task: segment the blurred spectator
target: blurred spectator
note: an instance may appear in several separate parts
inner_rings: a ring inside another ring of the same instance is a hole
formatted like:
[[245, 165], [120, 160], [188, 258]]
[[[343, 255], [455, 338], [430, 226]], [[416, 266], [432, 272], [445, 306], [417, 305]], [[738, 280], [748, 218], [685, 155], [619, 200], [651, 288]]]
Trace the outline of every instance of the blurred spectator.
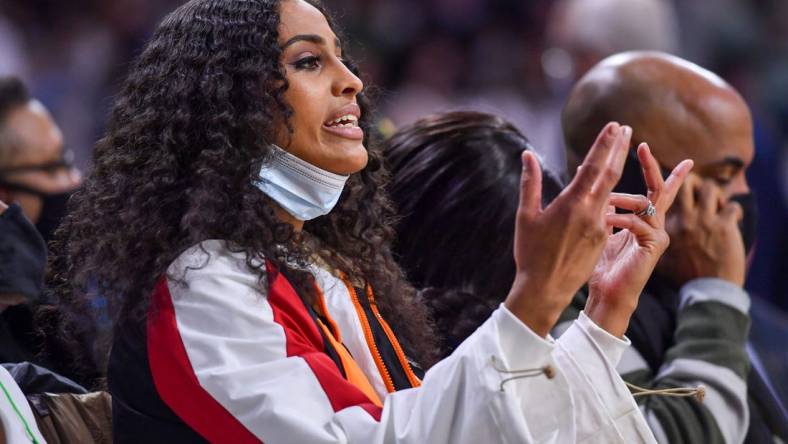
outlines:
[[[63, 347], [53, 341], [54, 337], [42, 337], [41, 327], [54, 327], [51, 322], [46, 325], [38, 324], [36, 318], [45, 312], [51, 313], [53, 321], [59, 311], [45, 296], [42, 283], [46, 264], [47, 248], [44, 240], [49, 238], [65, 214], [67, 201], [71, 193], [81, 183], [81, 174], [71, 165], [63, 146], [63, 140], [59, 129], [43, 105], [30, 97], [20, 79], [13, 77], [0, 77], [0, 299], [0, 363], [14, 363], [29, 361], [63, 371], [69, 376], [74, 354], [71, 346]], [[5, 202], [12, 204], [6, 210]]]
[[[33, 319], [33, 306], [40, 302], [46, 261], [46, 246], [40, 234], [27, 218], [39, 218], [42, 211], [42, 200], [36, 196], [26, 196], [13, 185], [13, 173], [9, 179], [5, 171], [27, 164], [23, 142], [31, 136], [56, 139], [55, 131], [41, 132], [30, 123], [39, 123], [43, 118], [42, 109], [31, 109], [30, 99], [23, 85], [18, 79], [0, 77], [0, 362], [5, 363], [33, 360], [39, 351], [34, 334]], [[54, 148], [44, 143], [31, 149], [34, 162], [38, 162], [37, 153], [60, 149], [56, 141]], [[2, 201], [10, 203], [20, 201], [9, 208]], [[13, 130], [21, 127], [23, 135]], [[34, 173], [42, 173], [33, 171], [33, 182], [37, 181]], [[20, 175], [31, 174], [23, 171]]]
[[28, 73], [27, 62], [22, 50], [19, 33], [11, 22], [4, 17], [0, 16], [0, 76], [15, 74], [26, 78]]
[[572, 84], [597, 63], [609, 55], [630, 50], [654, 50], [671, 53], [679, 52], [679, 32], [676, 13], [671, 3], [666, 0], [558, 0], [551, 12], [546, 31], [550, 47], [545, 53], [543, 60], [545, 70], [548, 76], [556, 80], [570, 79]]
[[1, 77], [0, 82], [0, 200], [10, 203], [18, 203], [26, 217], [35, 224], [45, 241], [49, 240], [65, 214], [68, 197], [81, 184], [81, 173], [71, 165], [70, 153], [64, 149], [62, 133], [45, 107], [38, 101], [30, 97], [20, 79], [13, 77]]

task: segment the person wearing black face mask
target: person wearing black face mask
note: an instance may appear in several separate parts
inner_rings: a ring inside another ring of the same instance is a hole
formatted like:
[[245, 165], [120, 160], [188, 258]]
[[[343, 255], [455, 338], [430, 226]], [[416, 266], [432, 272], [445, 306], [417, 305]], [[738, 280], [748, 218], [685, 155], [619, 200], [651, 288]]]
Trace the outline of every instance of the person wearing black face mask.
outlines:
[[64, 215], [68, 196], [81, 184], [81, 175], [71, 162], [71, 153], [64, 150], [62, 133], [49, 113], [41, 103], [31, 98], [20, 80], [13, 77], [0, 78], [0, 199], [7, 203], [17, 203], [26, 217], [35, 224], [45, 241], [49, 241]]
[[68, 162], [64, 159], [42, 165], [10, 168], [0, 172], [0, 186], [9, 192], [14, 193], [22, 193], [39, 199], [41, 208], [35, 226], [45, 242], [49, 242], [65, 214], [68, 200], [73, 191], [55, 192], [50, 192], [44, 191], [28, 186], [5, 181], [2, 179], [3, 175], [8, 175], [25, 171], [40, 171], [50, 175], [56, 174], [57, 169], [68, 169], [72, 168]]
[[[707, 401], [702, 405], [652, 399], [642, 401], [648, 416], [658, 423], [668, 442], [735, 442], [756, 443], [788, 442], [788, 416], [777, 395], [772, 381], [762, 365], [749, 340], [749, 305], [765, 303], [749, 296], [743, 288], [747, 269], [747, 257], [756, 245], [754, 200], [744, 174], [754, 155], [752, 119], [748, 106], [736, 91], [715, 74], [677, 57], [655, 52], [632, 52], [615, 55], [599, 63], [576, 85], [564, 109], [562, 119], [570, 171], [588, 135], [603, 121], [616, 120], [633, 126], [633, 143], [648, 142], [663, 171], [685, 158], [694, 159], [695, 167], [666, 218], [666, 229], [672, 241], [648, 285], [627, 331], [636, 351], [619, 370], [626, 381], [656, 386], [666, 382], [693, 384], [682, 371], [690, 368], [699, 369], [716, 382], [707, 388]], [[631, 158], [615, 191], [641, 194], [642, 178], [636, 163]], [[703, 433], [694, 435], [680, 428], [678, 419], [694, 418]], [[739, 393], [738, 397], [720, 397], [722, 390]], [[726, 347], [713, 349], [724, 342]]]
[[12, 77], [0, 77], [0, 201], [4, 211], [0, 218], [0, 363], [16, 363], [28, 361], [50, 368], [57, 368], [60, 360], [49, 355], [55, 348], [44, 350], [42, 345], [50, 340], [36, 333], [44, 324], [37, 324], [37, 317], [44, 312], [57, 314], [57, 306], [48, 301], [43, 290], [43, 277], [45, 272], [48, 242], [64, 215], [68, 198], [81, 182], [81, 174], [72, 166], [70, 156], [63, 148], [63, 137], [58, 127], [42, 104], [31, 98], [20, 80]]

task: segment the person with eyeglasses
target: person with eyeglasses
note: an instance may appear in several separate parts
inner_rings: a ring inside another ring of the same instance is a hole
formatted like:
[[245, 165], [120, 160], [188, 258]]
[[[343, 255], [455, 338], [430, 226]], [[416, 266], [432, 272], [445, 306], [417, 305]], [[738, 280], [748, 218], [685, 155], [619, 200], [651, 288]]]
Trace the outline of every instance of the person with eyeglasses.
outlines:
[[17, 204], [25, 216], [34, 224], [45, 240], [49, 241], [65, 213], [66, 203], [70, 195], [82, 182], [82, 174], [72, 165], [73, 153], [64, 149], [62, 132], [42, 103], [31, 97], [23, 82], [15, 77], [0, 77], [0, 199], [8, 204]]
[[[45, 324], [57, 325], [51, 321], [58, 317], [58, 307], [45, 297], [43, 283], [47, 260], [47, 243], [64, 216], [69, 195], [82, 183], [81, 173], [72, 165], [72, 155], [64, 149], [62, 132], [45, 107], [31, 96], [22, 81], [15, 77], [0, 77], [0, 363], [19, 363], [27, 361], [49, 368], [59, 370], [59, 362], [67, 363], [71, 361], [49, 353], [61, 353], [58, 348], [49, 344], [50, 338], [38, 333]], [[43, 321], [45, 314], [50, 317]]]

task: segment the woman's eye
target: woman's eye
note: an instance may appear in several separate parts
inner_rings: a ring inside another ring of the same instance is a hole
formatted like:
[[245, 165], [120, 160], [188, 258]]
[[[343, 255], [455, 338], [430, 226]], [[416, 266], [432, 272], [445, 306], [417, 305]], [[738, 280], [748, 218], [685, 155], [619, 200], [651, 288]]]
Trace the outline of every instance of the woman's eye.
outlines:
[[298, 70], [314, 70], [320, 67], [320, 58], [316, 56], [309, 56], [298, 60], [292, 65]]

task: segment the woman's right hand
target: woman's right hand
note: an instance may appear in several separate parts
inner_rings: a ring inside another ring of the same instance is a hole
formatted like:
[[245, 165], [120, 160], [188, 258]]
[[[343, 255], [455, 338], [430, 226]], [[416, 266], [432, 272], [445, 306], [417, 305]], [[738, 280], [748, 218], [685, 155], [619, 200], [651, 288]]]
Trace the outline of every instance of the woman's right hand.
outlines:
[[548, 334], [576, 292], [589, 278], [604, 248], [608, 234], [606, 216], [608, 199], [622, 172], [630, 142], [632, 131], [630, 127], [611, 122], [602, 130], [571, 183], [545, 209], [541, 207], [542, 189], [542, 176], [540, 164], [532, 152], [522, 153], [523, 168], [520, 192], [520, 200], [516, 221], [514, 245], [514, 257], [517, 270], [515, 280], [505, 303], [506, 307], [536, 333], [544, 337]]

